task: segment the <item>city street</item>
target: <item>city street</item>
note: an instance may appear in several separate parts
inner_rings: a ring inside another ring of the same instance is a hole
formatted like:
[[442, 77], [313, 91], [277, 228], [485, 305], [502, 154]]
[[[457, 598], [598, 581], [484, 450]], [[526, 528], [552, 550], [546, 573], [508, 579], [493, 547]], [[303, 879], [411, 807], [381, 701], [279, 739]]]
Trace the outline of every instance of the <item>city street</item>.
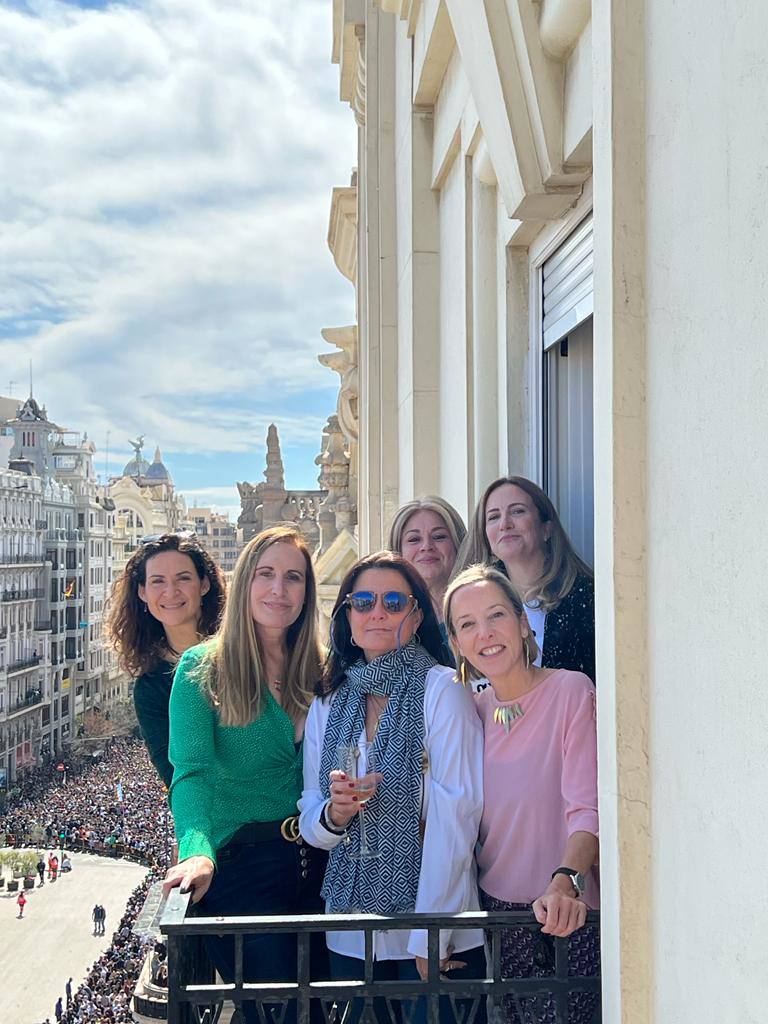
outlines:
[[[60, 994], [63, 998], [68, 977], [73, 977], [73, 992], [84, 978], [92, 962], [109, 946], [113, 930], [119, 922], [130, 894], [146, 874], [146, 867], [126, 861], [73, 853], [71, 857], [73, 870], [53, 883], [47, 881], [43, 887], [27, 891], [28, 902], [22, 920], [17, 919], [16, 893], [0, 895], [0, 961], [3, 965], [3, 982], [0, 988], [0, 1021], [10, 1024], [38, 1024], [48, 1016], [54, 1022], [54, 1005]], [[94, 938], [91, 911], [95, 903], [101, 903], [106, 909], [105, 935]]]

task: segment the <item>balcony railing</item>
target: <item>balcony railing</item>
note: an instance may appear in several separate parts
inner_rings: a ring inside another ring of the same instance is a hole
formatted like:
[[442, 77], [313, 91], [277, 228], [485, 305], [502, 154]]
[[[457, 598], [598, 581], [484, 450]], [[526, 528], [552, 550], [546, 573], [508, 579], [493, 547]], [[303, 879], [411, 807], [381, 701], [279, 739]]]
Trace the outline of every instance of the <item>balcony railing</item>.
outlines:
[[50, 620], [43, 620], [35, 622], [34, 626], [34, 630], [40, 632], [49, 632], [53, 630], [53, 626]]
[[36, 599], [41, 599], [44, 595], [44, 590], [41, 588], [21, 590], [6, 590], [0, 593], [0, 601], [5, 602], [9, 602]]
[[[376, 1021], [372, 1000], [384, 1000], [388, 1020], [397, 1020], [396, 1004], [424, 996], [428, 1022], [438, 1024], [440, 996], [449, 996], [456, 1024], [475, 1024], [483, 1018], [478, 1012], [487, 1001], [488, 1024], [500, 1024], [515, 1012], [505, 1014], [503, 1003], [513, 1003], [522, 1021], [552, 1020], [564, 1024], [577, 1020], [597, 1024], [601, 1021], [599, 976], [569, 975], [569, 940], [543, 936], [532, 912], [473, 912], [456, 915], [407, 914], [390, 917], [375, 915], [329, 915], [285, 917], [186, 918], [190, 895], [175, 890], [171, 893], [159, 927], [166, 938], [168, 957], [168, 1024], [190, 1024], [194, 1021], [218, 1020], [225, 1000], [231, 1000], [241, 1012], [244, 1001], [257, 1003], [260, 1021], [284, 1020], [289, 1003], [296, 1001], [297, 1024], [310, 1024], [310, 1003], [328, 1024], [341, 1020], [345, 1004], [354, 998], [365, 1003], [361, 1021]], [[374, 981], [373, 933], [378, 930], [409, 930], [415, 928], [428, 930], [429, 977], [427, 981]], [[287, 933], [297, 935], [297, 982], [248, 982], [243, 975], [243, 937], [247, 934]], [[364, 981], [327, 981], [313, 977], [319, 970], [311, 960], [311, 936], [328, 931], [363, 931], [365, 935]], [[453, 979], [439, 972], [439, 929], [484, 929], [489, 947], [485, 977], [478, 979]], [[508, 978], [502, 972], [502, 932], [513, 926], [530, 931], [541, 948], [542, 977]], [[216, 985], [213, 970], [204, 952], [203, 936], [230, 936], [234, 938], [234, 980]], [[569, 997], [577, 993], [586, 993], [576, 1014]], [[598, 913], [588, 913], [587, 924], [599, 925]], [[403, 1015], [403, 1020], [414, 1019], [412, 1013]]]
[[33, 654], [9, 663], [7, 670], [8, 675], [23, 671], [36, 666], [41, 662], [41, 655]]
[[63, 542], [66, 541], [83, 541], [83, 532], [63, 529], [46, 530], [46, 540]]
[[36, 691], [26, 695], [25, 697], [19, 697], [14, 701], [9, 703], [7, 714], [9, 717], [27, 710], [43, 702], [44, 697], [41, 691]]
[[30, 554], [0, 554], [0, 566], [27, 565], [37, 564], [44, 565], [44, 554], [41, 552]]

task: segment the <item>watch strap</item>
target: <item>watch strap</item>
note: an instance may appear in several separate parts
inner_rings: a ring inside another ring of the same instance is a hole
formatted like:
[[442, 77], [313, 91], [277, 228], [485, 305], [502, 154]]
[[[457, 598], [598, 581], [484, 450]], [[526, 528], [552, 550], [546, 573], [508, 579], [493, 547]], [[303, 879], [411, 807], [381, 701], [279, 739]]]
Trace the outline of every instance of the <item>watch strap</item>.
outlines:
[[560, 866], [552, 873], [551, 878], [554, 879], [556, 875], [563, 874], [569, 878], [576, 894], [577, 898], [583, 895], [583, 888], [579, 887], [578, 880], [581, 876], [579, 872], [574, 869], [564, 866]]

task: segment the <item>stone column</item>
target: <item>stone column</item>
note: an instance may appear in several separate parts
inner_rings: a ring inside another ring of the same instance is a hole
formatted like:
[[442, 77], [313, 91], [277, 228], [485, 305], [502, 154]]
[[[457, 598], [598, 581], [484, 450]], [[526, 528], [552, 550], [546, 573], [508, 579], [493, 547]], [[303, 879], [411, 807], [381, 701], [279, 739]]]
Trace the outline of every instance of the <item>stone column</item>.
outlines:
[[650, 1024], [653, 1020], [653, 896], [649, 750], [649, 679], [647, 627], [647, 419], [645, 302], [645, 133], [645, 0], [593, 0], [594, 94], [594, 236], [595, 566], [601, 846], [601, 885], [607, 897], [602, 907], [603, 1019], [618, 1024]]

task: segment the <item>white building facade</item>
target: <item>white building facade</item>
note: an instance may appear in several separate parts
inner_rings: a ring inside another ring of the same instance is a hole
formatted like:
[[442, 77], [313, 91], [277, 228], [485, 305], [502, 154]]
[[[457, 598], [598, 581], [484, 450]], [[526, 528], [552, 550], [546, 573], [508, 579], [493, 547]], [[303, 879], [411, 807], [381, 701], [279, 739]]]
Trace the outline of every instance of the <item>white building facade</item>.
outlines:
[[[740, 1024], [764, 1020], [768, 979], [756, 965], [763, 932], [751, 889], [762, 868], [765, 709], [759, 653], [768, 603], [761, 568], [763, 510], [768, 502], [766, 356], [760, 329], [768, 312], [768, 248], [764, 241], [762, 171], [768, 152], [763, 96], [768, 9], [740, 0], [716, 10], [660, 0], [333, 0], [334, 59], [340, 66], [340, 91], [358, 123], [358, 167], [351, 186], [335, 194], [331, 244], [338, 262], [355, 269], [357, 324], [337, 329], [354, 342], [359, 392], [359, 532], [361, 553], [379, 548], [398, 505], [420, 495], [438, 492], [468, 516], [486, 483], [502, 473], [520, 473], [540, 482], [553, 497], [574, 540], [596, 573], [604, 1020], [629, 1024], [715, 1020]], [[349, 254], [350, 221], [356, 230], [356, 252]]]
[[0, 467], [0, 765], [0, 788], [15, 778], [17, 771], [37, 762], [43, 743], [43, 708], [49, 708], [51, 696], [50, 671], [49, 623], [38, 621], [38, 610], [42, 599], [45, 569], [43, 543], [42, 494], [40, 478]]

